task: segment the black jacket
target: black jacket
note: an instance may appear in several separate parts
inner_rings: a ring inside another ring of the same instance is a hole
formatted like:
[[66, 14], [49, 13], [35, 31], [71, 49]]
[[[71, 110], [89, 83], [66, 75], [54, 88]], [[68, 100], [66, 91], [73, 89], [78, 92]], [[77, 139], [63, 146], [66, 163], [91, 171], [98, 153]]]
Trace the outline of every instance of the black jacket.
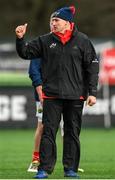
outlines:
[[66, 99], [79, 99], [82, 97], [86, 98], [88, 94], [91, 95], [96, 96], [97, 91], [98, 73], [99, 69], [99, 65], [94, 48], [92, 44], [86, 35], [76, 30], [74, 30], [71, 39], [64, 45], [63, 45], [58, 37], [52, 33], [46, 34], [42, 36], [41, 36], [34, 40], [27, 43], [24, 42], [24, 39], [17, 39], [16, 44], [17, 51], [20, 57], [27, 59], [42, 57], [42, 67], [43, 89], [44, 93], [48, 96], [58, 96], [59, 98]]

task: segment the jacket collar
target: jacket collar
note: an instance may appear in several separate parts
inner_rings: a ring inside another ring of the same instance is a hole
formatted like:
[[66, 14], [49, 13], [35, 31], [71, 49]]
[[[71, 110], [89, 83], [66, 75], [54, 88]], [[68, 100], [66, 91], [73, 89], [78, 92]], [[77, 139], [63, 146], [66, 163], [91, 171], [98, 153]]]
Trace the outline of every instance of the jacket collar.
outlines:
[[[78, 30], [76, 26], [74, 26], [72, 34], [71, 39], [72, 37], [72, 36], [76, 36], [76, 35], [78, 32]], [[51, 31], [52, 36], [57, 40], [60, 41], [60, 38], [52, 32]]]

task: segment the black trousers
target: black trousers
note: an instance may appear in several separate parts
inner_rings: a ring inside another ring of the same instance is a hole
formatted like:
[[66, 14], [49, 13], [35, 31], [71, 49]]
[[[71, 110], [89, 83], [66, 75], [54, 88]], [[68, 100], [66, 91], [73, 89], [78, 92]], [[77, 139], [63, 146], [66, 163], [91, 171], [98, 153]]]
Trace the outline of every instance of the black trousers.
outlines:
[[82, 118], [83, 101], [77, 100], [73, 100], [53, 99], [46, 99], [44, 100], [43, 111], [43, 119], [44, 129], [41, 141], [40, 150], [40, 164], [38, 168], [38, 169], [42, 169], [46, 171], [50, 174], [53, 170], [56, 162], [57, 157], [56, 144], [56, 136], [61, 118], [61, 114], [63, 114], [64, 125], [64, 129], [63, 150], [63, 162], [64, 170], [73, 169], [76, 173], [78, 168], [80, 159], [80, 144], [79, 137], [81, 128]]

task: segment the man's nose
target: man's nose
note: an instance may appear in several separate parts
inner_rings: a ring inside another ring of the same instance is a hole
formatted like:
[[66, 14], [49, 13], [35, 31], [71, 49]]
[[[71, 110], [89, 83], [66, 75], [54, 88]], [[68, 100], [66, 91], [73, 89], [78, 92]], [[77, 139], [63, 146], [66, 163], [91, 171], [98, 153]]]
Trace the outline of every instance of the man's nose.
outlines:
[[56, 23], [56, 21], [54, 21], [53, 20], [52, 25], [55, 25]]

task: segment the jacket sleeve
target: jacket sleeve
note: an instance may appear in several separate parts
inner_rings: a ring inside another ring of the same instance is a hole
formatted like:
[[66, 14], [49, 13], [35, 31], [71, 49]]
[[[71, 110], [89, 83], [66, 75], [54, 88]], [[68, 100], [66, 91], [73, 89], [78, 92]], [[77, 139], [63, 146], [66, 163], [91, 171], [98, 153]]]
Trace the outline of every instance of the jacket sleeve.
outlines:
[[28, 71], [30, 79], [32, 80], [32, 84], [35, 88], [36, 87], [40, 85], [42, 85], [42, 81], [41, 68], [41, 59], [40, 58], [38, 59], [32, 59], [30, 62], [29, 71]]
[[40, 38], [38, 38], [34, 40], [27, 43], [24, 41], [24, 38], [18, 39], [20, 38], [16, 38], [16, 49], [19, 56], [24, 59], [28, 59], [28, 60], [36, 58], [41, 57], [41, 47]]
[[88, 89], [88, 94], [91, 95], [96, 96], [97, 94], [98, 77], [99, 71], [99, 60], [97, 56], [94, 48], [90, 40], [88, 38], [85, 44], [84, 59], [84, 65], [85, 77], [88, 84], [87, 83]]

